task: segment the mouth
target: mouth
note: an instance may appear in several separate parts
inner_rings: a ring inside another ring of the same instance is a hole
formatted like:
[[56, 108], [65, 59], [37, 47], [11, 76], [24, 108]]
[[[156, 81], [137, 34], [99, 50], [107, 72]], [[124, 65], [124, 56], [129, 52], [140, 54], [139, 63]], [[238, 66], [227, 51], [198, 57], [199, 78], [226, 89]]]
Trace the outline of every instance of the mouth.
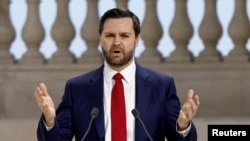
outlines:
[[112, 52], [112, 55], [115, 57], [117, 57], [121, 55], [122, 53], [122, 51], [118, 49], [114, 49]]

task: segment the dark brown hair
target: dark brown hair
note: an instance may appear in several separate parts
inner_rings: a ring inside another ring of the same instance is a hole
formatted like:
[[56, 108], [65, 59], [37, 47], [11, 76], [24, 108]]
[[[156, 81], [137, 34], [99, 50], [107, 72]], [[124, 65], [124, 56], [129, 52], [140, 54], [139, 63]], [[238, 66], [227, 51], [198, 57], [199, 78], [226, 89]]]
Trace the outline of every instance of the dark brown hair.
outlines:
[[140, 21], [138, 17], [131, 11], [128, 9], [127, 9], [114, 8], [109, 10], [104, 13], [100, 20], [99, 28], [99, 32], [100, 36], [103, 30], [104, 23], [107, 19], [112, 18], [116, 19], [120, 18], [124, 18], [129, 17], [132, 19], [133, 23], [133, 24], [135, 35], [136, 38], [140, 33]]

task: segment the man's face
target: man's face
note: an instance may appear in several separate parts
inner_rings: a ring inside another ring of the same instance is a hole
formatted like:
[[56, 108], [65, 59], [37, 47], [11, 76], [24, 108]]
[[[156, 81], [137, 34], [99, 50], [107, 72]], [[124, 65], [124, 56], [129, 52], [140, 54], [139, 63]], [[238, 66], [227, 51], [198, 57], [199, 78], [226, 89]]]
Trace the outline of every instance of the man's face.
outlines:
[[132, 19], [130, 18], [120, 18], [118, 19], [107, 19], [104, 24], [103, 31], [102, 31], [100, 39], [103, 53], [105, 58], [107, 62], [111, 67], [118, 68], [123, 68], [130, 64], [134, 55], [134, 52], [136, 47], [138, 43], [139, 37], [136, 38], [135, 35], [133, 27]]

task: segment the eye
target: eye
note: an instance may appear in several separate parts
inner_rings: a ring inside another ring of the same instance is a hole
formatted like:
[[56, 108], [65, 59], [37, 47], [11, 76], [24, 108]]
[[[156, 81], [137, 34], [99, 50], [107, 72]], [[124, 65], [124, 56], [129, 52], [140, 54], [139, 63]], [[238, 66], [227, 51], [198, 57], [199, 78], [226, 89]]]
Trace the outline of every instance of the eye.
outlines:
[[128, 38], [130, 36], [126, 34], [122, 34], [124, 35], [120, 35], [124, 38]]
[[108, 34], [104, 37], [113, 37], [113, 35], [109, 34]]

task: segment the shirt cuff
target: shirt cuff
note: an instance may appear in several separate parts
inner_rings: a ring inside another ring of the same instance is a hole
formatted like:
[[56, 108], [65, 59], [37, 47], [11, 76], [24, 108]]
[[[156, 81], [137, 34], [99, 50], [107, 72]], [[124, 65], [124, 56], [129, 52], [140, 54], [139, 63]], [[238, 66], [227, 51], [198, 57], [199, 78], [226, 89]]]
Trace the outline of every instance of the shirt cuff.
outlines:
[[45, 123], [45, 121], [43, 121], [44, 125], [45, 126], [47, 131], [49, 131], [53, 128], [55, 124], [54, 124], [51, 126], [47, 126]]
[[176, 123], [176, 131], [184, 137], [186, 137], [190, 132], [191, 128], [191, 124], [189, 124], [188, 128], [184, 129], [186, 130], [180, 131], [178, 130], [177, 125]]

